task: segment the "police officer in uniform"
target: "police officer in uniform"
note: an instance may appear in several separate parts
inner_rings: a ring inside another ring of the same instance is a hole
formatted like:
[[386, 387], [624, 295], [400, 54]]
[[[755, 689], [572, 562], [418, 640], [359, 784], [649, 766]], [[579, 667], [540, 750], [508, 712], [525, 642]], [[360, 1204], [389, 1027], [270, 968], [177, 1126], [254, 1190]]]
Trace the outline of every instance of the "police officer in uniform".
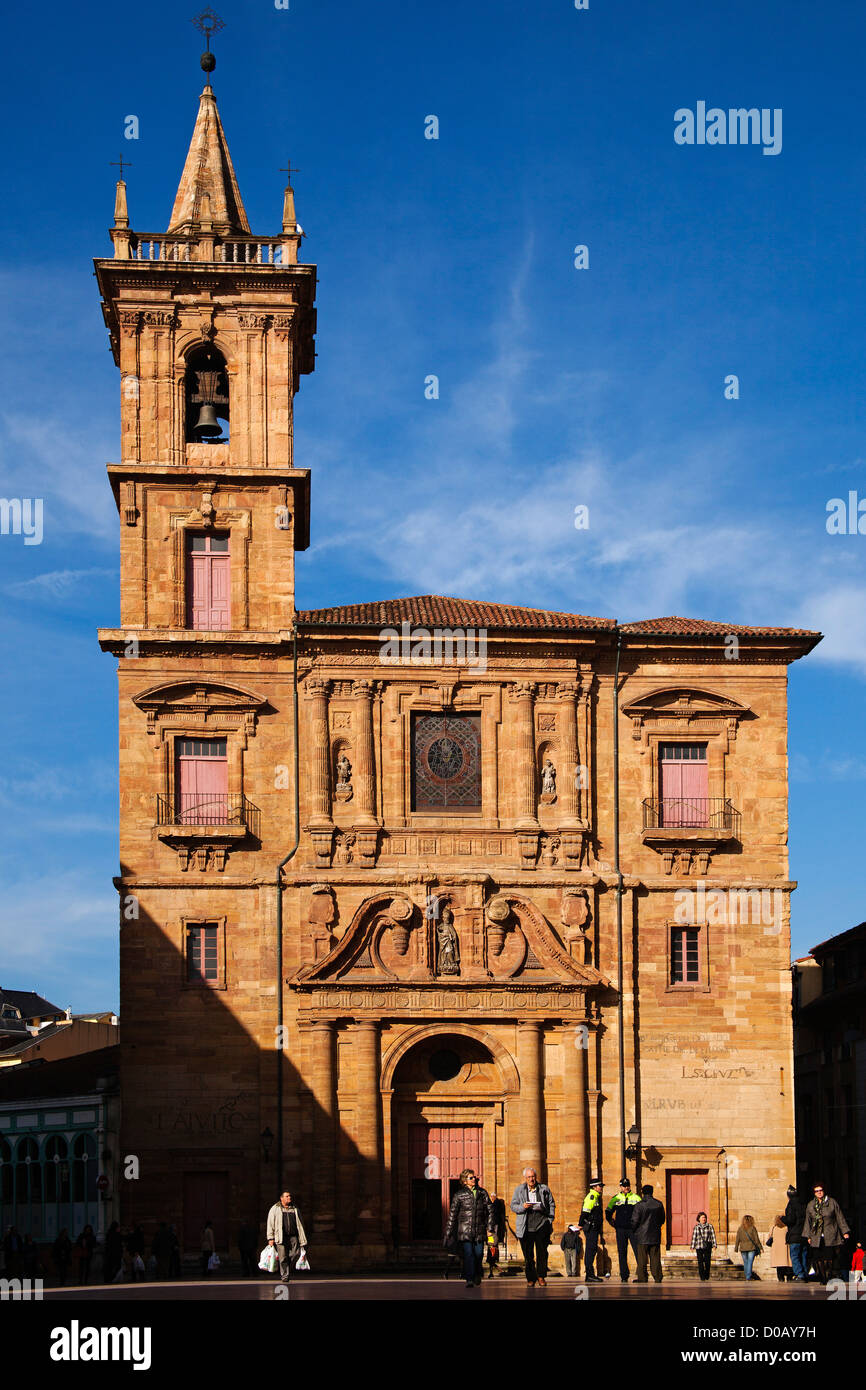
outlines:
[[600, 1179], [591, 1179], [588, 1192], [584, 1200], [579, 1223], [584, 1233], [585, 1241], [584, 1266], [586, 1283], [604, 1282], [595, 1272], [595, 1261], [599, 1239], [603, 1231], [603, 1213], [602, 1198], [603, 1185]]
[[[631, 1241], [632, 1209], [640, 1200], [639, 1196], [631, 1191], [630, 1180], [626, 1176], [620, 1182], [620, 1191], [612, 1197], [607, 1206], [605, 1214], [607, 1221], [615, 1230], [619, 1261], [620, 1277], [622, 1282], [629, 1282], [628, 1248]], [[636, 1260], [637, 1251], [632, 1244]]]

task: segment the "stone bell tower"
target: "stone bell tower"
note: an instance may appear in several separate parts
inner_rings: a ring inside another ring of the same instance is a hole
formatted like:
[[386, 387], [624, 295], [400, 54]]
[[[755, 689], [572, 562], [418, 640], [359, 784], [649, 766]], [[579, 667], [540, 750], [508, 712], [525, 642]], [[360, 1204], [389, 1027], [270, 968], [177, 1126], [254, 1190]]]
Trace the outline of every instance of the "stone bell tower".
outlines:
[[121, 455], [107, 467], [120, 519], [120, 628], [99, 631], [101, 647], [119, 658], [121, 990], [124, 1107], [123, 1152], [139, 1158], [140, 1178], [123, 1186], [124, 1220], [175, 1220], [188, 1250], [208, 1216], [215, 1225], [258, 1214], [262, 1200], [262, 1132], [274, 1117], [275, 867], [288, 848], [292, 821], [292, 629], [295, 615], [294, 552], [308, 546], [310, 473], [293, 465], [293, 401], [302, 375], [314, 369], [316, 267], [297, 263], [301, 238], [290, 181], [285, 190], [281, 232], [267, 236], [252, 235], [210, 80], [214, 56], [202, 57], [207, 80], [166, 232], [133, 231], [123, 177], [117, 182], [112, 257], [94, 261], [103, 311], [121, 381]]

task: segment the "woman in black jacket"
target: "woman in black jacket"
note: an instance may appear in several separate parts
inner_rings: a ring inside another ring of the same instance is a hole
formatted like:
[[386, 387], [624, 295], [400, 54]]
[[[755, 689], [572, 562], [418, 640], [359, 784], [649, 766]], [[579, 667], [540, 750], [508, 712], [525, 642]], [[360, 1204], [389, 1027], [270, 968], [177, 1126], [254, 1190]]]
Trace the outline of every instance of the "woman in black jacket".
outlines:
[[471, 1289], [480, 1284], [482, 1279], [484, 1246], [486, 1240], [495, 1241], [495, 1218], [490, 1198], [486, 1190], [478, 1186], [476, 1172], [466, 1168], [460, 1175], [461, 1186], [452, 1199], [444, 1240], [446, 1248], [455, 1249], [462, 1247], [463, 1264], [466, 1287]]

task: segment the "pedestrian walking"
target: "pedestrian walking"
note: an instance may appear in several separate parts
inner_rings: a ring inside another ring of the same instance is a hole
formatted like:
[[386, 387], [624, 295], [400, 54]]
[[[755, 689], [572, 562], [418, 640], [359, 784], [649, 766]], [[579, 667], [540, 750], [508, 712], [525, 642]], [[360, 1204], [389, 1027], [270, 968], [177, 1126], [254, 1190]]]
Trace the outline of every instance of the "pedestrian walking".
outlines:
[[629, 1282], [628, 1248], [631, 1243], [636, 1261], [637, 1253], [632, 1240], [632, 1222], [633, 1210], [640, 1200], [637, 1194], [632, 1192], [629, 1178], [625, 1177], [621, 1180], [619, 1192], [610, 1199], [605, 1212], [605, 1218], [615, 1231], [619, 1263], [619, 1273], [621, 1282]]
[[807, 1205], [803, 1234], [808, 1241], [820, 1282], [826, 1285], [844, 1242], [850, 1238], [849, 1228], [841, 1208], [834, 1198], [826, 1194], [823, 1185], [819, 1183], [813, 1186], [813, 1197]]
[[810, 1255], [808, 1241], [802, 1236], [806, 1217], [806, 1203], [799, 1195], [794, 1184], [787, 1187], [787, 1203], [784, 1214], [787, 1233], [786, 1239], [789, 1247], [790, 1260], [794, 1281], [807, 1281], [808, 1273]]
[[201, 1274], [203, 1278], [208, 1278], [210, 1270], [210, 1260], [216, 1253], [215, 1238], [212, 1223], [208, 1218], [201, 1232], [200, 1245]]
[[500, 1265], [502, 1257], [502, 1252], [507, 1240], [507, 1220], [505, 1204], [504, 1200], [491, 1191], [490, 1197], [493, 1220], [493, 1230], [494, 1240], [492, 1244], [488, 1242], [485, 1258], [489, 1267], [489, 1277], [492, 1278], [501, 1273]]
[[85, 1286], [88, 1282], [93, 1255], [96, 1245], [96, 1238], [91, 1224], [86, 1224], [83, 1230], [77, 1239], [76, 1246], [79, 1251], [79, 1282]]
[[169, 1263], [171, 1251], [171, 1238], [167, 1223], [161, 1220], [152, 1243], [151, 1251], [156, 1264], [155, 1274], [157, 1279], [163, 1281], [168, 1279], [169, 1271]]
[[168, 1274], [170, 1279], [180, 1279], [181, 1275], [181, 1266], [180, 1243], [175, 1223], [169, 1226], [169, 1245], [170, 1245]]
[[23, 1257], [23, 1241], [15, 1225], [8, 1226], [3, 1242], [4, 1261], [6, 1277], [17, 1278], [21, 1276]]
[[718, 1245], [713, 1225], [709, 1221], [706, 1213], [702, 1211], [697, 1214], [691, 1240], [691, 1248], [696, 1254], [699, 1277], [701, 1281], [708, 1281], [710, 1277], [712, 1250]]
[[660, 1200], [654, 1198], [652, 1185], [646, 1184], [641, 1188], [641, 1201], [634, 1207], [632, 1215], [632, 1231], [637, 1251], [637, 1267], [636, 1282], [648, 1283], [647, 1264], [655, 1282], [661, 1282], [663, 1277], [660, 1253], [661, 1229], [666, 1219], [665, 1207]]
[[770, 1265], [775, 1269], [778, 1282], [785, 1282], [793, 1279], [793, 1273], [790, 1258], [790, 1247], [786, 1241], [787, 1228], [783, 1214], [779, 1214], [775, 1217], [773, 1225], [767, 1235], [764, 1243], [770, 1254]]
[[269, 1210], [266, 1226], [266, 1237], [270, 1245], [275, 1245], [279, 1256], [280, 1282], [288, 1284], [298, 1259], [306, 1252], [307, 1238], [299, 1210], [293, 1202], [290, 1190], [285, 1190]]
[[485, 1244], [495, 1242], [494, 1217], [490, 1195], [478, 1183], [475, 1171], [467, 1168], [460, 1173], [460, 1184], [452, 1199], [443, 1242], [446, 1247], [462, 1254], [465, 1285], [470, 1289], [480, 1285], [483, 1277], [483, 1261]]
[[742, 1254], [745, 1279], [749, 1282], [753, 1277], [753, 1266], [756, 1256], [761, 1253], [763, 1249], [753, 1217], [747, 1213], [743, 1218], [736, 1235], [734, 1251]]
[[72, 1254], [72, 1243], [69, 1237], [67, 1228], [64, 1227], [59, 1233], [52, 1246], [52, 1254], [55, 1270], [61, 1285], [65, 1285], [70, 1261]]
[[581, 1243], [580, 1238], [580, 1226], [574, 1222], [567, 1227], [561, 1238], [560, 1246], [564, 1254], [566, 1278], [577, 1278], [577, 1269], [580, 1256]]
[[237, 1240], [241, 1263], [242, 1277], [250, 1277], [254, 1276], [257, 1264], [258, 1236], [258, 1227], [247, 1221], [239, 1230]]
[[24, 1236], [22, 1256], [23, 1273], [25, 1277], [33, 1278], [38, 1277], [41, 1273], [38, 1248], [33, 1240], [32, 1235], [28, 1233]]
[[545, 1287], [548, 1269], [548, 1248], [552, 1234], [555, 1211], [555, 1202], [549, 1186], [538, 1182], [536, 1170], [531, 1167], [525, 1167], [523, 1175], [524, 1181], [515, 1188], [511, 1203], [511, 1210], [516, 1213], [516, 1234], [524, 1256], [526, 1281], [529, 1286]]
[[588, 1191], [584, 1199], [578, 1224], [584, 1235], [584, 1282], [588, 1283], [601, 1282], [600, 1277], [596, 1274], [595, 1265], [599, 1242], [603, 1232], [603, 1212], [602, 1199], [603, 1185], [600, 1179], [591, 1179]]
[[859, 1283], [864, 1282], [864, 1253], [862, 1244], [858, 1241], [854, 1250], [852, 1257], [851, 1269], [854, 1275], [854, 1282]]
[[111, 1224], [105, 1238], [103, 1270], [103, 1279], [105, 1283], [112, 1283], [121, 1267], [123, 1256], [123, 1242], [119, 1223], [115, 1220]]

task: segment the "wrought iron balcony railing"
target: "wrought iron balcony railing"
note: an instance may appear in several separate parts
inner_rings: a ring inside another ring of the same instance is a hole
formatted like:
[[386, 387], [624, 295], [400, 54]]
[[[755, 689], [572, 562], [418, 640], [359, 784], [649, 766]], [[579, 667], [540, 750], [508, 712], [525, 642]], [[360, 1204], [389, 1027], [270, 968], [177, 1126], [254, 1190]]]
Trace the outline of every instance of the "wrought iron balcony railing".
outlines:
[[181, 793], [173, 797], [157, 796], [157, 822], [159, 826], [217, 827], [246, 828], [255, 838], [260, 838], [261, 812], [245, 796], [220, 793]]
[[644, 799], [643, 804], [643, 829], [707, 829], [727, 832], [733, 836], [740, 835], [741, 816], [729, 800], [722, 798], [687, 798]]

